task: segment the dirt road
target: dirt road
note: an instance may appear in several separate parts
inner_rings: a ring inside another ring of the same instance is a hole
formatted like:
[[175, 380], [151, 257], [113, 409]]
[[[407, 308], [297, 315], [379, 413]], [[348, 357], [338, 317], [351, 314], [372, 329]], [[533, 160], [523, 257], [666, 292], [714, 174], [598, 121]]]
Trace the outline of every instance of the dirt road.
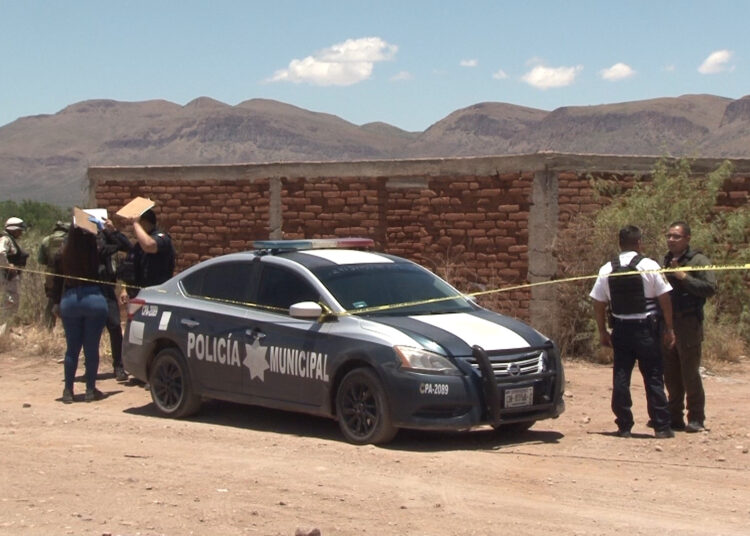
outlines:
[[609, 406], [609, 367], [567, 362], [567, 412], [557, 420], [540, 422], [527, 433], [504, 437], [489, 429], [460, 434], [401, 432], [391, 445], [358, 447], [345, 443], [333, 421], [210, 401], [196, 417], [185, 422], [157, 418], [147, 390], [134, 385], [120, 385], [106, 373], [98, 386], [109, 395], [102, 402], [61, 404], [62, 366], [53, 359], [0, 353], [0, 430], [3, 462], [0, 471], [0, 534], [25, 535], [205, 535], [294, 535], [297, 529], [319, 528], [322, 535], [491, 535], [604, 534], [745, 535], [750, 533], [750, 365], [748, 361], [706, 379], [710, 432], [695, 434], [679, 433], [674, 440], [655, 440], [646, 426], [645, 398], [639, 376], [633, 380], [636, 423], [633, 439], [616, 438]]

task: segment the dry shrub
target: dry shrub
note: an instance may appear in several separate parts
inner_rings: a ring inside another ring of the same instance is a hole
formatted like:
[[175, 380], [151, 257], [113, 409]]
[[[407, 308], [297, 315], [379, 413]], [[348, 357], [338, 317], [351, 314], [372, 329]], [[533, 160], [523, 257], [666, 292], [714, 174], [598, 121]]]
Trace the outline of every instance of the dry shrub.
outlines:
[[[594, 283], [594, 278], [588, 279], [566, 281], [555, 285], [559, 312], [558, 321], [558, 332], [552, 335], [560, 348], [562, 355], [582, 357], [597, 363], [611, 363], [611, 349], [600, 349], [598, 342], [598, 336], [593, 309], [589, 293]], [[558, 234], [557, 243], [559, 278], [565, 279], [597, 274], [601, 261], [600, 257], [591, 255], [591, 233], [593, 222], [587, 215], [579, 215], [571, 219], [569, 226]]]
[[27, 325], [16, 325], [0, 339], [0, 351], [10, 351], [21, 357], [48, 357], [52, 359], [59, 359], [63, 357], [65, 349], [65, 340], [61, 326], [51, 332], [36, 323]]
[[0, 335], [0, 353], [4, 353], [10, 350], [13, 346], [13, 342], [11, 339], [11, 333], [7, 331]]
[[702, 363], [707, 368], [716, 368], [727, 363], [739, 363], [748, 353], [747, 344], [742, 336], [743, 326], [724, 315], [719, 317], [716, 313], [716, 306], [709, 301], [705, 307], [704, 334], [704, 339], [702, 347]]
[[[61, 321], [57, 319], [56, 325], [52, 331], [47, 330], [41, 323], [15, 325], [0, 337], [0, 353], [11, 352], [19, 357], [37, 357], [59, 361], [64, 358], [66, 347], [65, 336]], [[99, 344], [100, 358], [100, 371], [105, 371], [112, 366], [112, 357], [110, 341], [106, 328], [104, 330]], [[79, 358], [81, 367], [84, 357], [82, 350]]]

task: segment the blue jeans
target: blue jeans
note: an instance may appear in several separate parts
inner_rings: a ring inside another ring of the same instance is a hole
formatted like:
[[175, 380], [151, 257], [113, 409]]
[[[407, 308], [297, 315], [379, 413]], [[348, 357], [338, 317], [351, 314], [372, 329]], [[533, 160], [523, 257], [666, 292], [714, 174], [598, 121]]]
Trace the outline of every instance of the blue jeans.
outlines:
[[99, 345], [102, 332], [107, 320], [108, 308], [106, 300], [97, 285], [83, 285], [76, 287], [70, 288], [64, 292], [60, 304], [60, 315], [62, 319], [67, 345], [64, 364], [65, 387], [72, 391], [76, 373], [80, 351], [83, 347], [86, 369], [86, 390], [94, 389], [98, 371], [99, 357]]

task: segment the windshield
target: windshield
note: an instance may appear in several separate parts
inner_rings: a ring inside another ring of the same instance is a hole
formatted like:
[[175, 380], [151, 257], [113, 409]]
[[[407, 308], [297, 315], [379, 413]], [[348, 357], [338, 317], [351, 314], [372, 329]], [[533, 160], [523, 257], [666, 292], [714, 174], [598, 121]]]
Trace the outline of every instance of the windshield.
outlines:
[[[352, 311], [383, 306], [394, 306], [381, 311], [366, 312], [370, 314], [401, 315], [435, 314], [468, 311], [473, 307], [464, 297], [457, 297], [456, 291], [435, 275], [415, 264], [402, 262], [400, 263], [378, 263], [352, 264], [321, 267], [313, 270], [315, 274], [345, 309]], [[414, 305], [396, 305], [436, 299], [440, 300]]]

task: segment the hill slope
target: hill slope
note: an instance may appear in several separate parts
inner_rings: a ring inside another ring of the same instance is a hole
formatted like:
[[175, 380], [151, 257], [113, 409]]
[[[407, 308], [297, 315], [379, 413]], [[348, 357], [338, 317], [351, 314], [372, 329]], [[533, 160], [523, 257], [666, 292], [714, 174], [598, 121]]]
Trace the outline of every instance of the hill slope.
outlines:
[[107, 100], [92, 100], [74, 104], [55, 114], [26, 117], [0, 128], [0, 184], [5, 198], [43, 200], [67, 206], [85, 200], [85, 175], [88, 165], [213, 164], [260, 162], [348, 160], [514, 154], [546, 150], [581, 153], [750, 157], [750, 96], [735, 100], [709, 95], [688, 95], [680, 97], [581, 107], [563, 107], [551, 112], [503, 103], [480, 103], [454, 112], [422, 132], [407, 132], [382, 122], [357, 126], [333, 115], [314, 112], [272, 100], [254, 99], [231, 106], [203, 96], [183, 106], [166, 101], [122, 102]]

